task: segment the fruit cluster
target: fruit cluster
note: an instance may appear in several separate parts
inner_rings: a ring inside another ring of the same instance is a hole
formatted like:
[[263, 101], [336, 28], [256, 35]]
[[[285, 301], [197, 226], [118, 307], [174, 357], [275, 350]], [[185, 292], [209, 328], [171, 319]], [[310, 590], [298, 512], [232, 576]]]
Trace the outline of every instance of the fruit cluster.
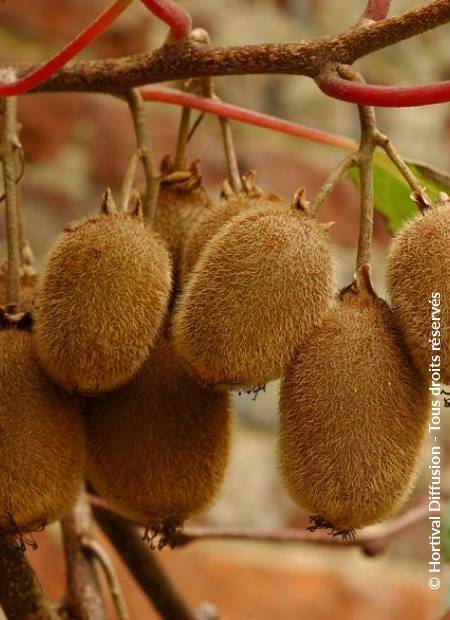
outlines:
[[[394, 241], [388, 261], [389, 305], [374, 293], [367, 264], [357, 270], [353, 283], [337, 293], [327, 225], [318, 223], [301, 191], [291, 205], [257, 187], [252, 174], [244, 176], [242, 192], [225, 191], [219, 201], [212, 201], [202, 185], [197, 163], [187, 171], [177, 171], [168, 157], [163, 162], [161, 190], [153, 222], [144, 222], [140, 201], [134, 196], [126, 210], [118, 210], [109, 190], [104, 196], [100, 214], [70, 225], [53, 244], [35, 291], [31, 323], [10, 320], [3, 310], [0, 334], [0, 527], [24, 532], [61, 517], [72, 506], [84, 477], [117, 513], [159, 532], [170, 532], [213, 500], [223, 482], [229, 453], [232, 411], [229, 391], [252, 391], [280, 377], [279, 459], [281, 476], [293, 499], [315, 516], [315, 526], [326, 526], [344, 534], [392, 515], [404, 502], [417, 474], [429, 416], [430, 292], [440, 292], [442, 378], [450, 381], [450, 274], [443, 260], [450, 240], [450, 205], [445, 201], [415, 218]], [[30, 285], [24, 291], [24, 310], [29, 310]], [[0, 302], [4, 302], [4, 278], [0, 278]]]

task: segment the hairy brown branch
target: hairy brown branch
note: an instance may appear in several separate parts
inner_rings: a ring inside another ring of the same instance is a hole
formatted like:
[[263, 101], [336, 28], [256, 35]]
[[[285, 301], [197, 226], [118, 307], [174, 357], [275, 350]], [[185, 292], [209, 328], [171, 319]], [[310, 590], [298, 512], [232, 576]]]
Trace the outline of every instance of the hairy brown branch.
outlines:
[[45, 596], [32, 568], [27, 561], [24, 552], [18, 548], [16, 542], [5, 536], [0, 536], [0, 605], [9, 620], [34, 620], [38, 618], [42, 620], [56, 620], [58, 616]]
[[[289, 43], [235, 46], [226, 48], [218, 47], [207, 48], [203, 45], [192, 41], [175, 45], [166, 45], [152, 53], [139, 54], [123, 58], [81, 62], [75, 63], [63, 69], [41, 85], [39, 91], [64, 91], [120, 93], [141, 85], [172, 80], [183, 80], [194, 77], [253, 74], [293, 74], [314, 77], [324, 72], [327, 66], [334, 64], [351, 64], [361, 57], [437, 27], [450, 21], [450, 2], [446, 0], [435, 0], [418, 8], [399, 15], [379, 21], [367, 27], [349, 30], [337, 36], [320, 38], [315, 40]], [[23, 76], [36, 66], [20, 65], [15, 67], [18, 76]]]
[[135, 526], [105, 509], [100, 507], [100, 503], [94, 502], [93, 507], [95, 518], [118, 552], [124, 562], [148, 598], [164, 619], [177, 620], [195, 620], [195, 616], [175, 588], [173, 584], [158, 562], [154, 554], [140, 537]]

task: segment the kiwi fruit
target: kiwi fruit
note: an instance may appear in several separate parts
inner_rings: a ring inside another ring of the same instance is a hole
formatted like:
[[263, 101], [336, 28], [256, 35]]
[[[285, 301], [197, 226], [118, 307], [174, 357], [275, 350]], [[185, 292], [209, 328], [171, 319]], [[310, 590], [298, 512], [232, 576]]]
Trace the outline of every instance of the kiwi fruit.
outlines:
[[306, 206], [296, 202], [294, 206], [274, 203], [269, 210], [264, 206], [247, 210], [232, 219], [206, 245], [179, 299], [173, 319], [172, 330], [177, 351], [195, 377], [209, 387], [240, 390], [253, 390], [282, 375], [298, 348], [320, 322], [327, 311], [334, 294], [334, 266], [330, 251], [326, 227], [318, 223], [310, 214]]
[[404, 344], [395, 327], [392, 312], [384, 301], [377, 297], [371, 286], [368, 265], [357, 270], [354, 283], [342, 291], [326, 318], [300, 350], [297, 358], [283, 379], [280, 391], [279, 461], [281, 476], [291, 496], [298, 504], [316, 515], [316, 524], [325, 523], [337, 532], [346, 532], [381, 521], [398, 511], [407, 497], [416, 476], [426, 435], [430, 407], [428, 385], [416, 370], [404, 349]]
[[14, 533], [32, 531], [39, 526], [58, 520], [70, 510], [80, 490], [83, 479], [85, 459], [85, 436], [84, 419], [80, 401], [65, 395], [49, 380], [40, 368], [32, 353], [32, 340], [30, 332], [13, 327], [0, 330], [0, 462], [0, 529]]
[[183, 253], [181, 267], [181, 278], [184, 283], [192, 271], [198, 259], [201, 255], [206, 245], [223, 226], [236, 216], [252, 208], [270, 208], [275, 204], [281, 204], [281, 198], [275, 194], [262, 192], [254, 183], [254, 173], [251, 172], [244, 176], [244, 190], [238, 194], [223, 192], [223, 199], [208, 209], [204, 209], [188, 231]]
[[153, 227], [165, 242], [173, 261], [174, 269], [174, 288], [178, 290], [180, 286], [179, 274], [182, 254], [187, 233], [200, 213], [209, 210], [211, 202], [202, 184], [202, 179], [199, 168], [198, 161], [193, 162], [188, 171], [175, 171], [172, 157], [166, 156], [163, 160], [161, 167], [162, 176], [159, 194], [153, 221]]
[[129, 212], [117, 212], [110, 193], [106, 192], [101, 214], [73, 224], [63, 232], [50, 251], [36, 296], [34, 318], [34, 345], [39, 360], [43, 368], [54, 381], [68, 391], [89, 395], [113, 389], [130, 380], [144, 362], [148, 352], [158, 336], [165, 314], [171, 289], [171, 263], [166, 249], [160, 239], [144, 222], [139, 203]]
[[[387, 260], [387, 286], [391, 305], [398, 328], [402, 334], [411, 356], [421, 372], [428, 376], [432, 355], [439, 355], [442, 382], [450, 384], [450, 263], [447, 259], [450, 245], [450, 201], [445, 198], [435, 206], [428, 208], [411, 220], [407, 222], [400, 234], [393, 240]], [[440, 331], [440, 338], [436, 336], [436, 331]]]
[[141, 370], [127, 386], [89, 402], [90, 412], [87, 422], [87, 477], [97, 492], [106, 499], [113, 509], [124, 517], [156, 530], [160, 524], [181, 525], [186, 518], [206, 507], [213, 501], [224, 478], [230, 445], [231, 409], [229, 395], [211, 391], [200, 386], [193, 381], [177, 358], [170, 341], [162, 336]]

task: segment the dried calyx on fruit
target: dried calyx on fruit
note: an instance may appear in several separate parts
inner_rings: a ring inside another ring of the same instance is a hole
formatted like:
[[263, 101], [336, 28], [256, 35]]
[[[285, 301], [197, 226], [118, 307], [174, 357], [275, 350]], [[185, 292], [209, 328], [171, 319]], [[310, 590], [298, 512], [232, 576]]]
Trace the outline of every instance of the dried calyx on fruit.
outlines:
[[0, 332], [0, 456], [2, 465], [0, 469], [0, 534], [18, 535], [35, 530], [41, 526], [59, 519], [70, 510], [80, 490], [83, 479], [85, 459], [85, 436], [84, 419], [80, 400], [66, 396], [50, 381], [40, 368], [32, 353], [31, 334], [19, 324], [14, 324], [2, 313]]
[[392, 313], [387, 304], [375, 295], [370, 282], [369, 269], [366, 264], [356, 272], [354, 283], [342, 291], [328, 315], [299, 353], [298, 357], [283, 379], [280, 395], [279, 457], [281, 476], [291, 496], [299, 505], [315, 514], [315, 527], [329, 527], [336, 533], [348, 534], [354, 529], [381, 521], [398, 511], [407, 498], [415, 479], [427, 430], [429, 411], [429, 395], [427, 383], [417, 372], [404, 349], [404, 344], [395, 328]]
[[179, 289], [179, 275], [181, 259], [187, 234], [199, 214], [210, 208], [211, 202], [202, 184], [198, 160], [194, 161], [188, 170], [175, 170], [172, 156], [166, 156], [163, 160], [161, 167], [162, 176], [157, 205], [153, 221], [153, 227], [165, 242], [173, 260], [174, 268], [174, 280], [175, 288]]
[[188, 231], [182, 258], [181, 269], [181, 276], [183, 283], [187, 280], [199, 258], [210, 240], [233, 218], [252, 208], [270, 208], [275, 205], [280, 205], [283, 201], [278, 195], [264, 192], [255, 184], [255, 173], [251, 171], [242, 177], [243, 190], [237, 193], [233, 192], [228, 181], [223, 182], [222, 199], [210, 208], [201, 212]]
[[251, 390], [281, 376], [291, 361], [297, 349], [319, 324], [328, 309], [334, 293], [334, 267], [329, 245], [327, 226], [321, 225], [310, 215], [306, 201], [300, 191], [292, 207], [281, 202], [246, 210], [226, 224], [208, 243], [196, 265], [179, 300], [173, 320], [173, 333], [178, 354], [187, 364], [193, 375], [210, 387], [241, 390]]
[[171, 342], [162, 337], [134, 380], [119, 390], [89, 402], [90, 414], [87, 421], [88, 453], [87, 474], [96, 491], [106, 499], [113, 509], [123, 516], [146, 526], [150, 532], [169, 535], [190, 516], [204, 508], [214, 500], [224, 478], [230, 446], [231, 404], [228, 395], [203, 388], [193, 381], [175, 355]]
[[142, 365], [162, 326], [171, 290], [171, 263], [167, 251], [159, 237], [144, 223], [140, 202], [137, 195], [129, 211], [118, 213], [109, 190], [104, 197], [101, 215], [74, 223], [64, 231], [50, 251], [36, 297], [34, 340], [35, 350], [44, 369], [53, 380], [68, 391], [89, 395], [113, 389], [129, 381]]
[[425, 376], [440, 369], [442, 383], [450, 383], [450, 262], [448, 258], [450, 243], [450, 199], [443, 192], [437, 205], [426, 208], [414, 218], [406, 224], [392, 244], [387, 262], [387, 286], [395, 321], [403, 336], [409, 352], [421, 373]]

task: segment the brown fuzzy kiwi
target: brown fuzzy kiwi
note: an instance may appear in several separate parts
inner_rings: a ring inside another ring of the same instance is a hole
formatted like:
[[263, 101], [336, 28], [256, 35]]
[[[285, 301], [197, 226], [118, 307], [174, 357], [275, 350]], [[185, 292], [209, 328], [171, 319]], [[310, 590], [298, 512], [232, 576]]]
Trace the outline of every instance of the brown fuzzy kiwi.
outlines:
[[41, 525], [60, 519], [72, 506], [80, 490], [83, 478], [85, 459], [85, 437], [84, 418], [80, 401], [66, 396], [47, 378], [32, 355], [31, 333], [17, 328], [0, 329], [0, 528], [15, 533], [30, 531]]
[[297, 348], [320, 322], [328, 309], [334, 293], [333, 261], [330, 252], [327, 230], [297, 204], [293, 208], [281, 203], [268, 209], [264, 207], [251, 209], [232, 219], [208, 243], [196, 265], [179, 300], [173, 320], [173, 332], [177, 351], [187, 364], [194, 376], [210, 387], [241, 390], [255, 389], [274, 379], [279, 378], [292, 359]]
[[[450, 383], [450, 261], [448, 257], [450, 245], [450, 201], [445, 201], [437, 206], [429, 208], [407, 223], [397, 238], [393, 241], [387, 261], [387, 287], [396, 323], [404, 338], [410, 354], [421, 372], [429, 376], [429, 368], [433, 355], [440, 355], [441, 377], [443, 383]], [[438, 345], [441, 350], [432, 350], [432, 330], [440, 330], [440, 342], [434, 341], [434, 346]]]
[[248, 173], [244, 178], [244, 190], [238, 194], [225, 195], [219, 203], [215, 204], [209, 209], [203, 210], [188, 232], [183, 253], [181, 267], [181, 281], [185, 282], [210, 239], [227, 223], [233, 218], [247, 210], [254, 208], [269, 208], [282, 202], [280, 197], [275, 194], [263, 193], [254, 183], [254, 173]]
[[166, 156], [163, 161], [161, 167], [162, 176], [159, 195], [152, 226], [165, 242], [173, 260], [175, 289], [179, 289], [179, 274], [182, 254], [187, 233], [200, 213], [211, 208], [211, 202], [205, 190], [201, 184], [202, 180], [198, 165], [198, 161], [194, 161], [188, 171], [175, 171], [173, 162], [170, 156]]
[[297, 359], [284, 377], [280, 392], [280, 411], [279, 456], [281, 476], [292, 498], [304, 508], [320, 516], [318, 523], [324, 522], [341, 533], [381, 521], [396, 512], [406, 499], [419, 466], [429, 418], [429, 394], [427, 386], [414, 367], [395, 328], [392, 313], [387, 304], [376, 296], [371, 287], [368, 266], [364, 266], [355, 275], [355, 283], [343, 291], [326, 319], [300, 351]]
[[163, 524], [181, 525], [186, 518], [206, 507], [216, 496], [224, 477], [230, 445], [231, 408], [229, 395], [208, 390], [193, 382], [175, 355], [171, 342], [162, 337], [137, 376], [126, 387], [89, 402], [90, 414], [87, 423], [87, 437], [88, 449], [87, 474], [96, 491], [121, 515], [156, 530]]
[[75, 223], [66, 229], [50, 251], [36, 298], [34, 340], [35, 347], [40, 363], [53, 380], [68, 391], [89, 395], [113, 389], [130, 380], [143, 363], [160, 330], [167, 306], [171, 288], [171, 264], [167, 251], [157, 235], [145, 225], [141, 213], [117, 213], [110, 194], [106, 193], [102, 215]]

